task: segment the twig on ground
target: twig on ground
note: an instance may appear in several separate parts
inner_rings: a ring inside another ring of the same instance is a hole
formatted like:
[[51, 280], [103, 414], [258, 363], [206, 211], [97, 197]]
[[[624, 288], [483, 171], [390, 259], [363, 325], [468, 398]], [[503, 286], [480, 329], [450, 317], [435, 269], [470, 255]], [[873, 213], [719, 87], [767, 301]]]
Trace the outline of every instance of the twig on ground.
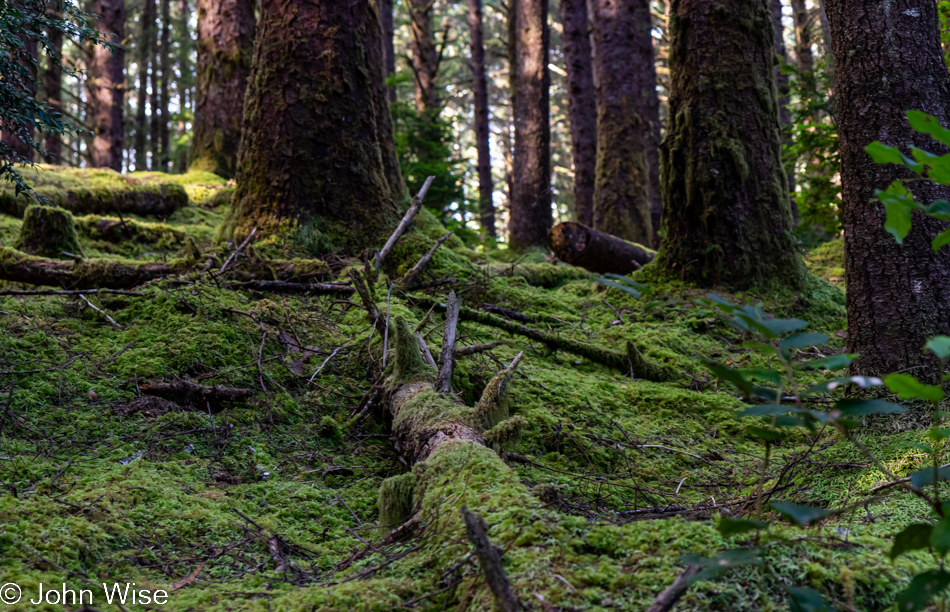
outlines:
[[91, 303], [81, 292], [78, 296], [90, 307], [97, 312], [103, 316], [114, 326], [118, 328], [123, 327], [117, 323], [114, 319], [102, 310]]
[[403, 234], [408, 228], [413, 218], [421, 208], [424, 199], [435, 178], [434, 176], [428, 176], [406, 213], [384, 246], [376, 256], [374, 267], [378, 271], [389, 254]]
[[452, 377], [455, 364], [455, 355], [457, 344], [457, 330], [461, 301], [453, 291], [449, 294], [446, 318], [445, 331], [440, 358], [440, 368], [436, 382], [434, 386], [436, 391], [442, 393], [450, 393]]
[[420, 348], [426, 361], [431, 367], [436, 368], [438, 367], [429, 349], [421, 332], [416, 332], [416, 335], [419, 342]]
[[651, 605], [647, 608], [646, 612], [668, 612], [683, 595], [686, 591], [690, 583], [689, 579], [700, 571], [700, 566], [689, 566], [679, 574], [672, 584], [660, 593]]
[[456, 352], [456, 357], [467, 356], [472, 355], [490, 350], [504, 344], [503, 342], [498, 341], [488, 343], [469, 345], [467, 346], [459, 347]]
[[500, 554], [497, 548], [492, 545], [489, 539], [487, 525], [481, 516], [470, 512], [464, 504], [461, 511], [467, 534], [473, 544], [486, 581], [492, 593], [497, 609], [501, 612], [519, 612], [522, 608], [514, 594], [502, 567]]
[[227, 259], [217, 274], [223, 274], [234, 259], [241, 253], [256, 233], [257, 229], [255, 226], [245, 239], [231, 255]]
[[64, 290], [45, 289], [43, 290], [6, 290], [0, 291], [0, 295], [71, 295], [103, 293], [136, 296], [143, 296], [148, 295], [145, 293], [132, 291], [109, 289]]
[[408, 288], [412, 287], [433, 257], [436, 251], [447, 239], [453, 235], [454, 231], [449, 232], [437, 240], [436, 244], [407, 272], [399, 282], [401, 287]]

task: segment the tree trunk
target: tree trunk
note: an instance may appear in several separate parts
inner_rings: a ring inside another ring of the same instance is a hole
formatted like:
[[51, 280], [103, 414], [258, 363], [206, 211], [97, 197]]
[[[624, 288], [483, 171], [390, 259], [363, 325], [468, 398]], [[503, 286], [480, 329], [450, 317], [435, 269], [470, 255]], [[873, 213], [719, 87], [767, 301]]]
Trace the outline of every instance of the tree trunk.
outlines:
[[477, 170], [479, 182], [479, 202], [480, 226], [487, 237], [493, 240], [496, 238], [495, 222], [495, 211], [493, 201], [493, 187], [491, 171], [489, 114], [483, 31], [481, 0], [468, 0], [468, 19], [471, 42], [471, 58], [473, 78], [474, 122], [477, 150]]
[[[88, 84], [89, 102], [88, 106], [92, 127], [96, 135], [91, 144], [91, 166], [122, 170], [124, 91], [124, 62], [125, 50], [119, 46], [114, 52], [101, 46], [95, 46], [89, 66], [89, 79]], [[101, 17], [95, 22], [96, 28], [120, 44], [124, 38], [125, 16], [125, 0], [96, 0], [92, 12]]]
[[665, 206], [664, 243], [655, 264], [660, 271], [702, 286], [724, 285], [735, 289], [779, 283], [796, 288], [803, 282], [805, 271], [791, 234], [791, 217], [786, 180], [781, 158], [774, 66], [774, 31], [767, 3], [756, 0], [673, 0], [670, 19], [671, 126], [661, 149]]
[[[50, 44], [53, 50], [53, 55], [47, 55], [47, 66], [44, 76], [44, 86], [47, 103], [56, 111], [62, 114], [62, 72], [59, 66], [62, 55], [62, 32], [57, 29], [52, 29], [49, 33]], [[64, 160], [60, 159], [62, 151], [62, 136], [58, 134], [48, 134], [45, 139], [44, 148], [48, 151], [47, 162], [62, 164]]]
[[154, 38], [155, 0], [145, 0], [141, 18], [141, 38], [137, 49], [139, 62], [138, 73], [139, 88], [137, 94], [137, 104], [135, 122], [135, 169], [139, 171], [144, 170], [148, 167], [147, 142], [146, 135], [148, 128], [146, 109], [148, 95], [149, 63], [151, 59], [151, 50]]
[[[396, 67], [395, 60], [394, 35], [395, 26], [393, 13], [394, 9], [394, 0], [378, 0], [382, 30], [384, 62], [384, 75], [387, 79], [394, 76]], [[391, 103], [396, 101], [396, 89], [394, 85], [387, 86], [388, 99]]]
[[796, 39], [796, 58], [799, 71], [804, 75], [814, 71], [814, 60], [812, 50], [812, 36], [810, 20], [806, 4], [806, 0], [791, 0], [793, 19], [795, 27]]
[[236, 190], [230, 215], [224, 227], [225, 236], [245, 236], [255, 225], [261, 234], [295, 222], [314, 249], [324, 252], [338, 247], [354, 252], [372, 244], [396, 221], [394, 200], [404, 197], [383, 79], [383, 44], [378, 16], [367, 0], [263, 0], [247, 94]]
[[656, 99], [655, 80], [647, 77], [646, 65], [653, 66], [653, 53], [649, 33], [651, 25], [648, 0], [590, 0], [593, 35], [593, 60], [597, 89], [597, 163], [594, 202], [594, 228], [641, 244], [652, 244], [654, 233], [652, 224], [650, 148], [657, 145], [659, 126], [648, 115], [649, 98]]
[[588, 13], [586, 0], [561, 0], [561, 11], [563, 50], [567, 72], [568, 97], [574, 171], [574, 191], [576, 216], [579, 223], [589, 226], [593, 225], [593, 202], [595, 186], [597, 146], [597, 116]]
[[548, 64], [549, 31], [547, 22], [548, 0], [512, 0], [509, 16], [509, 48], [514, 142], [509, 219], [509, 246], [515, 249], [538, 247], [545, 249], [552, 224], [549, 95], [550, 78]]
[[438, 54], [432, 29], [433, 0], [409, 0], [408, 5], [411, 24], [411, 40], [412, 68], [414, 77], [416, 110], [421, 114], [425, 113], [434, 114], [438, 103], [438, 97], [435, 87], [438, 65]]
[[[775, 69], [775, 75], [777, 86], [778, 100], [779, 124], [782, 131], [782, 144], [788, 144], [788, 130], [791, 124], [791, 112], [789, 108], [789, 76], [783, 72], [783, 67], [789, 62], [784, 42], [784, 27], [782, 19], [782, 0], [770, 0], [772, 20], [775, 37], [775, 52], [780, 62]], [[787, 163], [785, 167], [787, 176], [789, 193], [793, 193], [795, 188], [794, 163]], [[793, 217], [793, 227], [797, 226], [797, 204], [791, 199], [791, 205]]]
[[[875, 139], [907, 151], [911, 144], [933, 152], [936, 148], [931, 137], [913, 132], [904, 116], [907, 109], [921, 110], [936, 117], [942, 125], [950, 125], [950, 79], [942, 57], [935, 2], [931, 0], [905, 0], [899, 10], [888, 10], [890, 5], [870, 0], [827, 0], [836, 72], [837, 125], [840, 141], [843, 222], [844, 228], [848, 323], [848, 351], [862, 354], [853, 366], [854, 372], [881, 375], [893, 372], [907, 372], [933, 383], [938, 377], [936, 360], [924, 354], [923, 345], [928, 337], [950, 333], [950, 306], [945, 295], [950, 282], [950, 249], [932, 252], [931, 239], [947, 224], [915, 214], [912, 227], [901, 246], [884, 228], [884, 206], [872, 198], [876, 189], [885, 189], [893, 180], [914, 175], [894, 165], [876, 165], [863, 149]], [[927, 204], [950, 196], [950, 189], [922, 181], [911, 186], [918, 202]]]
[[[13, 153], [21, 159], [32, 160], [34, 143], [33, 137], [34, 131], [31, 123], [25, 122], [14, 126], [13, 129], [0, 131], [0, 139], [11, 148]], [[36, 95], [36, 70], [35, 63], [38, 51], [36, 41], [21, 33], [20, 38], [24, 45], [22, 51], [12, 53], [21, 66], [25, 66], [30, 73], [30, 81], [20, 81], [15, 88], [16, 94], [24, 94], [32, 97]], [[20, 161], [2, 159], [1, 161]]]
[[162, 76], [160, 91], [160, 109], [161, 119], [159, 135], [159, 144], [161, 151], [159, 159], [159, 170], [167, 173], [170, 156], [170, 141], [169, 126], [170, 122], [169, 103], [169, 83], [173, 75], [170, 66], [170, 0], [162, 0], [162, 24], [160, 44], [160, 58], [159, 63]]
[[189, 168], [209, 171], [229, 179], [235, 177], [241, 135], [244, 99], [250, 73], [254, 41], [254, 0], [198, 0], [197, 72], [195, 118], [190, 153]]

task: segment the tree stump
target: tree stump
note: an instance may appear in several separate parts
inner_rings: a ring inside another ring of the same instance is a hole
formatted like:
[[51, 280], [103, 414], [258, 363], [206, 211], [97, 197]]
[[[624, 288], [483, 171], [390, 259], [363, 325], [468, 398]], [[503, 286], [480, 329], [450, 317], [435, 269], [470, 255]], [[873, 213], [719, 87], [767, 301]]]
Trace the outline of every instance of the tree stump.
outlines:
[[82, 250], [79, 240], [76, 223], [71, 213], [61, 208], [51, 206], [31, 205], [26, 210], [16, 245], [17, 249], [30, 254], [62, 259], [67, 258], [63, 252], [81, 256]]

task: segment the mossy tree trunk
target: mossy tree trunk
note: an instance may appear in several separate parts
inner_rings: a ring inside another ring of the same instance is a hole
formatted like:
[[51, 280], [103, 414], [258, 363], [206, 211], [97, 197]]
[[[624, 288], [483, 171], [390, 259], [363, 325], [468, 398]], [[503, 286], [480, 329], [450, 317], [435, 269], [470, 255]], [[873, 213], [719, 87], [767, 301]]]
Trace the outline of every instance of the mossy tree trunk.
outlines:
[[802, 284], [806, 272], [791, 232], [792, 223], [787, 181], [782, 164], [774, 72], [774, 32], [768, 4], [759, 0], [673, 0], [670, 18], [670, 64], [672, 88], [670, 99], [670, 129], [661, 149], [665, 207], [664, 242], [655, 264], [663, 272], [702, 286], [723, 285], [736, 289], [763, 284], [785, 284], [794, 288]]
[[195, 120], [189, 157], [189, 168], [209, 171], [225, 178], [233, 178], [237, 170], [237, 158], [241, 135], [244, 102], [253, 51], [255, 22], [253, 0], [198, 0], [198, 22]]
[[567, 75], [568, 96], [574, 172], [574, 196], [577, 221], [590, 227], [593, 223], [593, 203], [595, 183], [597, 152], [597, 117], [587, 0], [561, 0], [562, 39]]
[[253, 67], [244, 109], [244, 126], [235, 193], [230, 216], [225, 223], [224, 234], [244, 236], [256, 225], [259, 234], [272, 232], [282, 225], [300, 224], [311, 235], [319, 234], [322, 247], [358, 250], [372, 244], [391, 227], [396, 211], [396, 200], [404, 197], [383, 80], [381, 29], [377, 13], [368, 0], [263, 0], [255, 45]]
[[[783, 6], [781, 0], [770, 0], [770, 6], [775, 38], [775, 53], [778, 61], [775, 69], [775, 73], [778, 95], [779, 124], [782, 131], [782, 144], [788, 144], [788, 130], [791, 124], [791, 112], [789, 108], [789, 78], [782, 68], [789, 62], [784, 40]], [[795, 186], [794, 161], [785, 164], [789, 193], [793, 194]], [[797, 226], [797, 205], [792, 199], [790, 203], [793, 216], [793, 227]]]
[[151, 59], [151, 51], [155, 36], [155, 0], [145, 0], [141, 15], [141, 29], [139, 42], [136, 46], [138, 54], [138, 78], [139, 86], [137, 94], [137, 104], [135, 120], [135, 137], [134, 141], [135, 155], [135, 170], [140, 171], [148, 169], [147, 134], [149, 127], [146, 111], [149, 85], [149, 64]]
[[[383, 40], [384, 66], [384, 75], [387, 79], [394, 76], [396, 67], [395, 60], [394, 32], [395, 28], [393, 10], [394, 12], [394, 0], [378, 0]], [[388, 98], [390, 102], [396, 102], [396, 90], [394, 84], [387, 87]]]
[[[89, 66], [88, 93], [88, 111], [92, 127], [96, 134], [91, 144], [91, 164], [95, 167], [111, 168], [117, 171], [122, 170], [124, 90], [124, 64], [125, 50], [120, 46], [113, 51], [102, 46], [94, 46]], [[91, 12], [99, 15], [99, 20], [95, 22], [96, 28], [117, 43], [121, 43], [125, 35], [125, 0], [96, 0]]]
[[411, 31], [411, 49], [412, 61], [411, 65], [415, 87], [415, 98], [416, 110], [420, 115], [425, 114], [432, 116], [437, 113], [438, 99], [436, 87], [436, 81], [439, 59], [432, 28], [432, 16], [435, 3], [431, 0], [409, 0], [407, 4], [409, 10]]
[[170, 0], [161, 0], [161, 19], [162, 23], [159, 48], [159, 65], [161, 72], [161, 84], [159, 94], [159, 113], [160, 117], [159, 136], [159, 142], [160, 154], [158, 160], [158, 171], [167, 172], [170, 160], [170, 138], [169, 85], [173, 75], [170, 64], [170, 28], [171, 24], [170, 13]]
[[[62, 46], [63, 42], [62, 31], [53, 29], [48, 34], [53, 52], [52, 56], [48, 55], [44, 75], [44, 87], [47, 103], [58, 112], [62, 112], [62, 72], [59, 67], [59, 63], [62, 56]], [[60, 158], [62, 151], [62, 139], [60, 134], [47, 134], [43, 147], [48, 151], [47, 161], [61, 164], [64, 162]]]
[[[912, 228], [901, 245], [884, 229], [885, 207], [874, 199], [874, 190], [886, 188], [893, 180], [915, 176], [894, 165], [876, 165], [864, 150], [875, 139], [908, 152], [909, 146], [935, 151], [934, 140], [911, 130], [904, 113], [910, 109], [921, 110], [936, 117], [942, 125], [950, 125], [950, 78], [942, 57], [936, 5], [931, 0], [905, 0], [898, 11], [886, 3], [869, 0], [828, 0], [826, 4], [830, 25], [835, 64], [838, 133], [840, 138], [841, 172], [848, 321], [848, 351], [862, 354], [853, 367], [856, 373], [882, 375], [893, 372], [906, 372], [933, 382], [938, 379], [937, 363], [922, 351], [928, 336], [950, 334], [950, 303], [945, 296], [950, 285], [950, 248], [933, 253], [931, 241], [947, 224], [915, 214]], [[910, 186], [918, 201], [926, 204], [950, 197], [950, 190], [925, 181]]]
[[477, 171], [479, 183], [479, 203], [480, 225], [487, 238], [494, 239], [496, 236], [495, 221], [495, 211], [493, 201], [493, 187], [491, 171], [489, 114], [487, 80], [485, 68], [485, 52], [483, 40], [482, 0], [468, 0], [468, 22], [470, 33], [470, 46], [473, 83], [474, 122], [477, 150]]
[[659, 137], [658, 110], [654, 112], [650, 107], [657, 108], [653, 49], [650, 35], [651, 23], [649, 0], [589, 0], [593, 30], [593, 63], [596, 76], [597, 126], [597, 158], [593, 228], [644, 244], [652, 244], [654, 235], [652, 216], [651, 194], [656, 191], [651, 185], [651, 157], [656, 164], [656, 149]]
[[509, 10], [509, 55], [514, 141], [509, 202], [509, 246], [515, 249], [545, 248], [552, 225], [549, 94], [550, 77], [548, 67], [549, 30], [548, 25], [548, 0], [512, 0]]

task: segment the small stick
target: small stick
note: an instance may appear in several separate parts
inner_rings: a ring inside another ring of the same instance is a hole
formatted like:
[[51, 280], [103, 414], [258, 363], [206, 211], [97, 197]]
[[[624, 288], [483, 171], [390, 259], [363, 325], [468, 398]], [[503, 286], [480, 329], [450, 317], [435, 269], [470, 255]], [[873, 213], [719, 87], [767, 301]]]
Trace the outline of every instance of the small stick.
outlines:
[[90, 294], [105, 293], [136, 296], [143, 296], [148, 295], [141, 292], [109, 289], [89, 289], [85, 290], [6, 290], [0, 291], [0, 295], [69, 295]]
[[406, 230], [414, 217], [420, 209], [423, 201], [435, 177], [429, 176], [412, 202], [410, 207], [384, 246], [382, 250], [380, 250], [375, 259], [375, 269], [378, 271], [398, 240]]
[[435, 386], [435, 391], [448, 394], [451, 390], [451, 381], [455, 363], [456, 340], [458, 322], [461, 304], [454, 291], [449, 293], [445, 331], [440, 358], [441, 365]]
[[385, 321], [383, 354], [382, 359], [382, 369], [385, 370], [387, 358], [388, 346], [388, 340], [390, 316], [390, 303], [393, 283], [390, 283], [389, 291], [387, 297], [387, 308]]
[[337, 348], [333, 351], [331, 353], [309, 379], [308, 384], [313, 382], [315, 377], [326, 365], [335, 355], [348, 345], [344, 345]]
[[236, 258], [247, 245], [252, 238], [255, 234], [258, 228], [254, 227], [245, 239], [239, 246], [228, 258], [223, 265], [219, 271], [219, 274], [223, 274], [226, 270], [231, 262]]
[[606, 300], [604, 298], [603, 303], [606, 305], [615, 313], [621, 323], [624, 324], [626, 323], [623, 316], [619, 310], [618, 310]]
[[697, 566], [689, 566], [676, 578], [672, 584], [659, 594], [652, 604], [647, 608], [646, 612], [668, 612], [687, 590], [691, 577], [699, 572], [701, 568]]
[[469, 345], [458, 348], [456, 352], [456, 357], [467, 356], [487, 351], [505, 343], [497, 341], [489, 343]]
[[476, 555], [482, 568], [485, 579], [492, 593], [499, 612], [519, 612], [522, 608], [512, 591], [508, 580], [502, 567], [499, 551], [491, 543], [488, 536], [488, 528], [483, 518], [479, 515], [470, 512], [464, 504], [461, 510], [463, 519], [469, 539], [473, 542]]
[[349, 274], [353, 282], [355, 288], [360, 297], [367, 312], [370, 320], [374, 325], [378, 325], [378, 321], [380, 317], [377, 307], [370, 294], [369, 289], [362, 275], [355, 269], [350, 269]]
[[421, 332], [416, 332], [420, 347], [422, 351], [427, 363], [434, 368], [438, 367], [427, 345]]
[[419, 275], [422, 273], [433, 257], [436, 251], [449, 237], [453, 235], [454, 231], [450, 231], [439, 239], [438, 239], [435, 245], [417, 262], [413, 268], [409, 270], [399, 282], [402, 287], [408, 288], [414, 285]]
[[106, 313], [94, 305], [82, 294], [78, 294], [81, 299], [91, 308], [99, 313], [103, 316], [114, 326], [118, 328], [122, 327], [111, 317]]

